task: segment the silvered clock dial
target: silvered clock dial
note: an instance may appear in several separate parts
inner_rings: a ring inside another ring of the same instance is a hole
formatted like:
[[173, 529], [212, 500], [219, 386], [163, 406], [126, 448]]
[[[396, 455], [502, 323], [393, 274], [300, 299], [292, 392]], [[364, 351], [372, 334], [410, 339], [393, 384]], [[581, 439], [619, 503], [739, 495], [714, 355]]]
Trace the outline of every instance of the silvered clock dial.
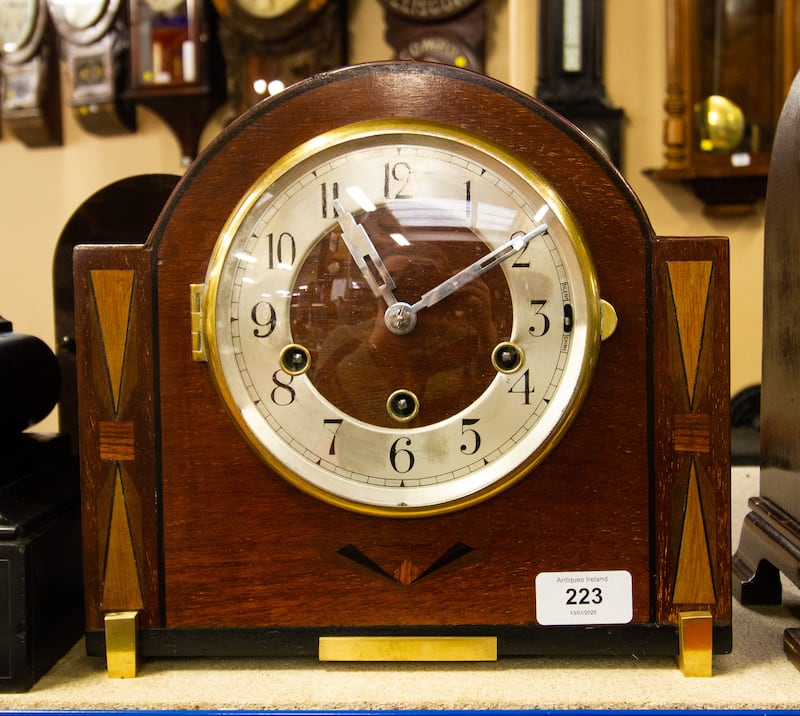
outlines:
[[204, 342], [217, 386], [237, 423], [257, 452], [294, 484], [326, 500], [358, 510], [404, 515], [451, 510], [484, 498], [508, 486], [547, 454], [567, 427], [589, 384], [600, 341], [601, 307], [593, 266], [579, 229], [564, 203], [544, 180], [507, 153], [463, 131], [420, 121], [365, 122], [337, 129], [300, 146], [268, 170], [250, 190], [223, 230], [211, 261], [204, 294]]

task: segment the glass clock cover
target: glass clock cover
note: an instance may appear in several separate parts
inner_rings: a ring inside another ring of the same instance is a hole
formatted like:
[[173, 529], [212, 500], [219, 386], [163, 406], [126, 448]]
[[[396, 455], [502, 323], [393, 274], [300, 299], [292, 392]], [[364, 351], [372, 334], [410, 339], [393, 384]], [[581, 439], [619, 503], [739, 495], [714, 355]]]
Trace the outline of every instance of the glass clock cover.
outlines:
[[356, 510], [392, 514], [428, 513], [454, 509], [503, 489], [547, 454], [571, 420], [589, 381], [599, 344], [599, 301], [592, 263], [569, 211], [544, 181], [510, 157], [474, 137], [426, 123], [394, 121], [390, 125], [367, 123], [335, 131], [299, 148], [263, 176], [228, 222], [210, 263], [205, 300], [205, 339], [212, 372], [225, 403], [252, 445], [290, 481], [321, 498]]

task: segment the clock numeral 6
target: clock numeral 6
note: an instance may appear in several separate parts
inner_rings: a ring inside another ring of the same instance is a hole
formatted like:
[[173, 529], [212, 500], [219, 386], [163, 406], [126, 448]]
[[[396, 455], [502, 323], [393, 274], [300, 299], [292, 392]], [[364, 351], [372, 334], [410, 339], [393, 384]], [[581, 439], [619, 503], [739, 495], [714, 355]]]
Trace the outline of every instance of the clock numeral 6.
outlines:
[[[399, 473], [407, 473], [413, 468], [415, 461], [414, 454], [406, 448], [411, 445], [411, 439], [407, 438], [399, 438], [392, 443], [389, 453], [390, 464], [395, 471]], [[407, 447], [398, 447], [401, 443]]]

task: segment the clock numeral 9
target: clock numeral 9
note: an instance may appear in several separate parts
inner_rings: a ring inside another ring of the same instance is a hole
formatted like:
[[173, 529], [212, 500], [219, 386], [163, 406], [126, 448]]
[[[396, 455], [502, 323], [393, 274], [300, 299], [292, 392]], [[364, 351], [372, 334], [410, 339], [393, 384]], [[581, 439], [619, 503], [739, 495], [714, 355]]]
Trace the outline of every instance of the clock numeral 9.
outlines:
[[253, 322], [257, 327], [253, 331], [253, 335], [258, 338], [265, 338], [272, 334], [277, 324], [277, 316], [274, 308], [268, 301], [260, 301], [255, 304], [251, 310], [251, 318]]

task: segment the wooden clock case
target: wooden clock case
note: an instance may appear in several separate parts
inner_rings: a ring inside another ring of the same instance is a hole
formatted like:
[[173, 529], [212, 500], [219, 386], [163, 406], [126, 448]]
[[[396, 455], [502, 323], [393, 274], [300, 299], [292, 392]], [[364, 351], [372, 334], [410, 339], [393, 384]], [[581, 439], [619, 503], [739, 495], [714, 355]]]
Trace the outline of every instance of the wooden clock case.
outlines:
[[[256, 106], [224, 130], [193, 164], [171, 194], [145, 245], [77, 247], [75, 263], [87, 640], [89, 654], [104, 654], [106, 616], [115, 612], [135, 613], [141, 655], [317, 655], [320, 636], [488, 636], [496, 639], [498, 655], [566, 654], [678, 654], [680, 614], [707, 614], [710, 653], [731, 649], [728, 250], [726, 239], [656, 237], [638, 200], [612, 164], [573, 126], [530, 96], [478, 74], [432, 63], [386, 62], [345, 68], [311, 78]], [[597, 370], [581, 412], [558, 446], [532, 474], [500, 495], [462, 511], [431, 517], [399, 520], [350, 512], [315, 500], [272, 472], [245, 443], [218, 398], [206, 364], [192, 361], [193, 318], [189, 284], [203, 282], [211, 252], [226, 219], [255, 180], [287, 151], [321, 133], [359, 120], [416, 116], [480, 134], [535, 167], [569, 205], [589, 245], [603, 297], [617, 310], [620, 325], [602, 347]], [[632, 621], [626, 624], [597, 626], [540, 626], [536, 619], [535, 579], [538, 573], [626, 569], [632, 576]]]

